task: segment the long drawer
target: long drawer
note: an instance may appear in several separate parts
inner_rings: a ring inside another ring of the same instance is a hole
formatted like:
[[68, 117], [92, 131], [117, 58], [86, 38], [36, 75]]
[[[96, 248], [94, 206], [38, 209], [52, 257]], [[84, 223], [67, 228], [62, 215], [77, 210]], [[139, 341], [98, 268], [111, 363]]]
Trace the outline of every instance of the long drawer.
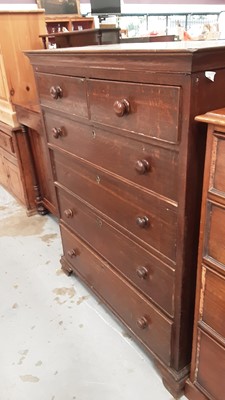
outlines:
[[202, 297], [200, 304], [201, 304], [200, 315], [200, 321], [202, 321], [210, 327], [225, 339], [225, 283], [225, 276], [219, 274], [203, 266], [202, 273], [202, 289], [201, 293]]
[[59, 184], [64, 186], [72, 191], [84, 200], [106, 215], [122, 227], [153, 248], [164, 255], [170, 260], [175, 261], [176, 257], [177, 215], [176, 210], [169, 204], [164, 202], [159, 199], [133, 187], [133, 186], [119, 180], [111, 175], [99, 170], [88, 164], [79, 162], [73, 157], [66, 157], [60, 152], [54, 151], [54, 163], [55, 177]]
[[203, 388], [204, 393], [209, 394], [207, 398], [215, 400], [223, 400], [225, 392], [225, 351], [224, 347], [212, 339], [206, 334], [199, 329], [198, 335], [197, 354], [197, 365], [195, 379], [195, 384], [201, 388]]
[[180, 124], [182, 111], [181, 108], [181, 88], [177, 86], [155, 85], [147, 84], [104, 81], [90, 79], [87, 82], [91, 119], [100, 123], [148, 136], [173, 143], [177, 143], [180, 139]]
[[0, 130], [0, 147], [8, 152], [12, 154], [16, 153], [15, 152], [12, 139], [12, 136], [11, 136]]
[[205, 228], [204, 241], [204, 253], [203, 255], [206, 260], [209, 259], [219, 266], [225, 267], [225, 247], [224, 243], [225, 231], [225, 206], [209, 201], [207, 203], [207, 211]]
[[213, 139], [213, 146], [211, 164], [211, 170], [209, 186], [209, 191], [220, 195], [225, 198], [225, 156], [224, 158], [225, 150], [225, 136], [218, 132], [214, 132]]
[[60, 189], [57, 189], [60, 216], [62, 221], [71, 228], [106, 260], [121, 273], [144, 294], [172, 317], [174, 313], [174, 297], [173, 295], [175, 282], [174, 277], [174, 272], [159, 260], [137, 244], [129, 239], [99, 216], [97, 211], [90, 208], [74, 196]]
[[87, 118], [88, 115], [85, 80], [81, 78], [70, 77], [61, 75], [45, 74], [38, 73], [37, 76], [37, 86], [39, 94], [41, 105], [65, 112], [66, 113], [81, 117]]
[[176, 201], [178, 197], [178, 152], [138, 141], [135, 136], [125, 137], [117, 134], [113, 134], [107, 131], [86, 125], [64, 118], [63, 122], [61, 117], [53, 113], [45, 112], [44, 115], [47, 137], [50, 145], [57, 146], [76, 155], [81, 159], [85, 159], [125, 178], [140, 186]]
[[149, 302], [143, 297], [124, 280], [87, 246], [61, 224], [61, 230], [64, 252], [65, 256], [75, 271], [80, 275], [92, 290], [96, 293], [109, 305], [112, 310], [129, 328], [149, 350], [153, 352], [168, 365], [170, 365], [171, 342], [172, 328], [173, 324], [169, 319], [165, 317]]

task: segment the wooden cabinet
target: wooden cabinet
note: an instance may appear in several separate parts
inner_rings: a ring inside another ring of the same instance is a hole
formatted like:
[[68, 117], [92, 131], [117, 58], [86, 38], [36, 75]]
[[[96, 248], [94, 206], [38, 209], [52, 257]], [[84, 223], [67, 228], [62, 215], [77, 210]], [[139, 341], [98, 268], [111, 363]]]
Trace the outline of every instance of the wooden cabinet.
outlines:
[[201, 225], [199, 248], [198, 275], [196, 297], [196, 308], [194, 330], [194, 336], [191, 375], [186, 388], [186, 395], [191, 400], [201, 400], [205, 399], [216, 400], [223, 400], [225, 391], [225, 321], [224, 317], [225, 313], [225, 244], [224, 242], [225, 230], [225, 114], [225, 108], [216, 110], [197, 117], [195, 120], [208, 123], [207, 143], [202, 204]]
[[[48, 14], [50, 15], [46, 15], [45, 19], [47, 31], [49, 34], [63, 31], [63, 28], [66, 28], [68, 31], [72, 31], [88, 29], [92, 29], [95, 27], [94, 22], [94, 18], [92, 17], [80, 17], [77, 15], [70, 14], [58, 15]], [[44, 33], [44, 31], [40, 33]]]
[[[34, 68], [44, 123], [58, 203], [64, 254], [61, 261], [64, 271], [77, 274], [108, 306], [153, 358], [162, 375], [166, 386], [176, 397], [181, 393], [188, 375], [191, 355], [192, 334], [200, 211], [206, 131], [205, 127], [194, 121], [193, 117], [214, 107], [221, 107], [224, 102], [225, 76], [225, 42], [213, 44], [172, 42], [161, 44], [125, 45], [91, 46], [87, 48], [46, 50], [27, 53]], [[216, 72], [215, 82], [208, 80], [204, 72], [209, 69]]]
[[34, 76], [28, 60], [23, 51], [30, 49], [37, 49], [42, 47], [40, 38], [38, 37], [41, 31], [45, 30], [44, 17], [44, 11], [38, 10], [25, 12], [23, 11], [0, 11], [0, 66], [1, 70], [0, 79], [0, 120], [5, 123], [13, 127], [18, 127], [18, 122], [16, 116], [15, 109], [12, 103], [20, 104], [25, 102], [32, 107], [38, 103], [38, 99], [35, 86]]
[[[54, 197], [49, 195], [46, 204], [42, 193], [46, 192], [45, 187], [50, 185], [53, 187], [52, 181], [46, 181], [49, 175], [48, 156], [42, 149], [43, 145], [43, 137], [40, 112], [37, 107], [38, 99], [33, 71], [28, 59], [23, 52], [29, 49], [38, 49], [42, 48], [42, 42], [38, 35], [45, 30], [45, 17], [44, 10], [35, 10], [33, 11], [0, 11], [0, 106], [1, 136], [0, 143], [2, 164], [0, 181], [4, 186], [26, 206], [28, 213], [36, 212], [36, 208], [43, 212], [45, 207], [51, 210], [55, 211]], [[31, 120], [27, 114], [36, 115], [40, 122], [38, 126], [38, 132], [33, 130], [31, 126], [27, 125], [23, 125], [25, 121], [20, 119], [20, 110], [22, 106], [24, 110], [22, 114], [26, 114], [26, 121]], [[14, 153], [10, 149], [10, 139], [14, 145]], [[35, 134], [40, 139], [35, 142], [34, 138]], [[40, 172], [45, 169], [45, 173]], [[15, 110], [18, 105], [19, 109]], [[7, 148], [3, 147], [7, 144]], [[38, 163], [41, 165], [40, 169]]]
[[[89, 31], [94, 29], [95, 25], [93, 17], [83, 17], [76, 15], [69, 14], [67, 15], [47, 15], [45, 19], [46, 23], [47, 32], [47, 36], [44, 30], [40, 36], [42, 39], [44, 48], [47, 48], [51, 46], [54, 46], [58, 48], [63, 47], [81, 46], [91, 44], [98, 44], [96, 36], [97, 34], [90, 33], [82, 34], [85, 30]], [[65, 28], [66, 32], [63, 32]]]
[[20, 130], [15, 128], [14, 129], [7, 125], [0, 122], [0, 184], [10, 191], [20, 202], [25, 202], [23, 187], [17, 155], [18, 153], [17, 141], [17, 137], [20, 133]]

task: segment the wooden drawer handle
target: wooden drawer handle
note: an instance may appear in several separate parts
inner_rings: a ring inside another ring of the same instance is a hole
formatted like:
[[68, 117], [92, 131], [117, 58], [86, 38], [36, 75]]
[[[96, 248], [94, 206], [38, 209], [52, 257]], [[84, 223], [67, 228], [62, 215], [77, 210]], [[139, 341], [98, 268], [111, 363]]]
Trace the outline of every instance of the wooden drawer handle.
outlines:
[[140, 317], [139, 319], [138, 317], [137, 324], [140, 329], [146, 329], [148, 325], [148, 321], [146, 317]]
[[149, 220], [147, 216], [143, 216], [145, 217], [137, 217], [136, 221], [137, 225], [141, 228], [145, 228], [148, 227], [149, 223]]
[[136, 271], [137, 274], [139, 278], [144, 279], [146, 279], [148, 275], [148, 269], [146, 267], [140, 266], [142, 267], [138, 267]]
[[50, 89], [50, 94], [53, 99], [55, 99], [62, 98], [63, 96], [63, 91], [61, 87], [59, 86], [52, 86]]
[[64, 215], [67, 217], [65, 218], [72, 218], [73, 216], [73, 210], [71, 209], [67, 209], [64, 211]]
[[119, 100], [115, 101], [113, 107], [115, 114], [119, 117], [121, 117], [126, 114], [129, 114], [130, 109], [130, 105], [128, 100], [124, 99], [120, 101]]
[[144, 174], [148, 172], [150, 169], [150, 165], [148, 161], [146, 160], [138, 160], [135, 165], [135, 167], [136, 171], [140, 174]]
[[63, 132], [61, 128], [58, 128], [54, 127], [53, 129], [52, 127], [53, 136], [55, 139], [59, 139], [58, 138], [63, 136]]
[[69, 250], [67, 251], [67, 255], [71, 258], [78, 256], [77, 255], [76, 250], [74, 249]]

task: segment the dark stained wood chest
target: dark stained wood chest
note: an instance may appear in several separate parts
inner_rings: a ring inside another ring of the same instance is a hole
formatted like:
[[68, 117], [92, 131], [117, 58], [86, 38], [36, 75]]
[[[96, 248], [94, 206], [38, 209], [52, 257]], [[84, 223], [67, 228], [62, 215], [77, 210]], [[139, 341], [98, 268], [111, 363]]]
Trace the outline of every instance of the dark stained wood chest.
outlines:
[[198, 276], [196, 294], [196, 307], [192, 361], [191, 375], [186, 388], [186, 395], [191, 400], [221, 400], [225, 398], [225, 306], [225, 243], [224, 239], [225, 231], [225, 108], [209, 112], [196, 118], [199, 121], [208, 123], [207, 144], [204, 179], [204, 184], [202, 204], [201, 223], [198, 264]]
[[[166, 43], [96, 46], [79, 49], [60, 49], [27, 53], [34, 68], [46, 132], [47, 145], [50, 153], [59, 209], [61, 230], [64, 252], [61, 265], [67, 273], [74, 272], [101, 298], [152, 356], [163, 377], [164, 384], [176, 397], [180, 394], [188, 375], [191, 355], [193, 317], [199, 226], [206, 129], [193, 120], [196, 115], [223, 105], [225, 88], [225, 42]], [[214, 81], [207, 78], [205, 73], [209, 70], [216, 72]]]

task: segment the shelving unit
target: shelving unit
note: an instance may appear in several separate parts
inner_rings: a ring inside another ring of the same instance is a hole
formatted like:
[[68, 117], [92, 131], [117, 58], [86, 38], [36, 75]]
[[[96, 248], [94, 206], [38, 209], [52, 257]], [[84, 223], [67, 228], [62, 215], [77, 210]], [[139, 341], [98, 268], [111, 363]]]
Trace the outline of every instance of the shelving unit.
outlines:
[[63, 28], [65, 28], [69, 31], [81, 30], [88, 29], [93, 29], [95, 26], [93, 17], [81, 17], [76, 14], [67, 14], [63, 15], [46, 15], [45, 20], [48, 34], [59, 32], [61, 32]]

